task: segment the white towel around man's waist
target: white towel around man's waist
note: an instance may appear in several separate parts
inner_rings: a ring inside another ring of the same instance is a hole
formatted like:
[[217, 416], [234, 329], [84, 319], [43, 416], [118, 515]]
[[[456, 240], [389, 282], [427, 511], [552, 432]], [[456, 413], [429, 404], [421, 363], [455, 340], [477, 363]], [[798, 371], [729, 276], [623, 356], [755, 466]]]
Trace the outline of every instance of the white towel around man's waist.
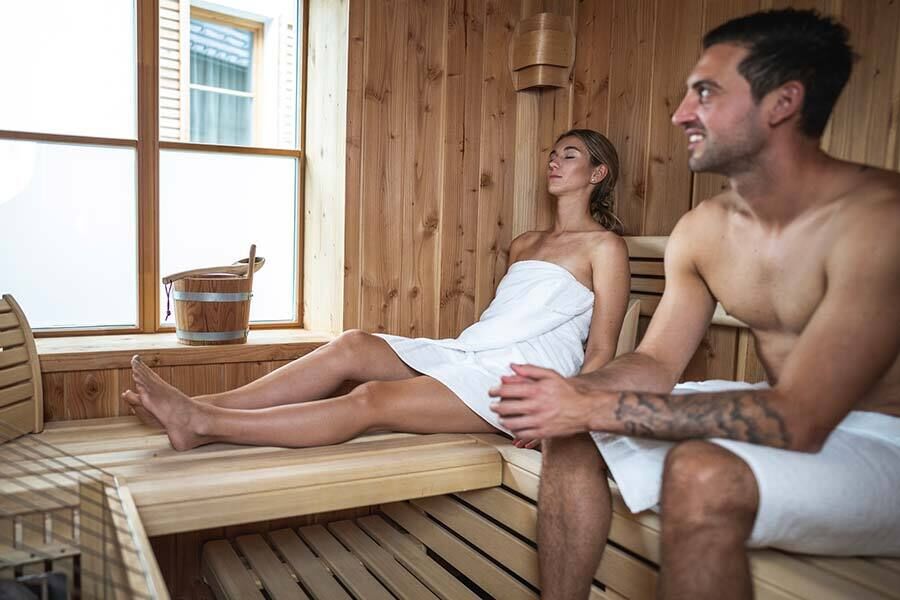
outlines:
[[[748, 546], [755, 547], [771, 546], [794, 552], [833, 555], [900, 555], [900, 418], [878, 413], [855, 411], [848, 414], [831, 434], [819, 453], [795, 452], [726, 439], [709, 439], [741, 458], [753, 471], [759, 491], [759, 508]], [[650, 509], [658, 510], [666, 454], [675, 445], [670, 442], [591, 432], [628, 508], [634, 512]], [[752, 384], [728, 381], [707, 381], [679, 384], [672, 393], [681, 394], [768, 388], [766, 383]]]

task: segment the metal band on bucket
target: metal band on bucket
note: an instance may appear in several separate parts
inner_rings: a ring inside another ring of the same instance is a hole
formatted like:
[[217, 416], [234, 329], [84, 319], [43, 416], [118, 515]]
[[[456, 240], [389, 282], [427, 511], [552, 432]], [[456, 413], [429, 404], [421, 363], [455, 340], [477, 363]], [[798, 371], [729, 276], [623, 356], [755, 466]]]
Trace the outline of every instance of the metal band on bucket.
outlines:
[[176, 329], [176, 338], [191, 341], [223, 341], [241, 339], [247, 336], [249, 330], [244, 330], [217, 332], [195, 332]]
[[173, 296], [175, 300], [199, 302], [234, 302], [249, 301], [252, 294], [248, 292], [234, 293], [192, 292], [180, 291], [174, 291]]

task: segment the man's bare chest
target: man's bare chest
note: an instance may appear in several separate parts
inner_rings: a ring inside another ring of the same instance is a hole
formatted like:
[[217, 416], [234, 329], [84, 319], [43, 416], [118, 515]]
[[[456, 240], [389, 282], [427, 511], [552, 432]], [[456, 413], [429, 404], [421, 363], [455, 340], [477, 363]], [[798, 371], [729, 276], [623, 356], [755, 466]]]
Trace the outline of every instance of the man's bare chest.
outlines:
[[741, 252], [731, 248], [720, 253], [715, 260], [703, 267], [703, 275], [711, 292], [729, 314], [748, 324], [754, 330], [798, 335], [803, 330], [824, 296], [826, 281], [823, 257], [817, 253], [805, 252], [798, 248], [772, 253], [750, 247]]

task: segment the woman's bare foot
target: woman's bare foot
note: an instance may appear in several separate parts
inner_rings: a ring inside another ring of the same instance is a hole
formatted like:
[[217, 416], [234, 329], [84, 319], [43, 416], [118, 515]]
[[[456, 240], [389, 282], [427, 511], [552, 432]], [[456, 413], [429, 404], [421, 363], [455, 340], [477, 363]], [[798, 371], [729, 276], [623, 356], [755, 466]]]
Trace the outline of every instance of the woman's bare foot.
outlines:
[[172, 445], [177, 450], [186, 450], [213, 441], [202, 435], [206, 416], [200, 405], [178, 390], [164, 381], [155, 373], [136, 355], [131, 360], [134, 381], [140, 406], [164, 427]]
[[129, 389], [121, 394], [122, 399], [128, 403], [132, 411], [144, 425], [160, 428], [164, 428], [162, 424], [148, 411], [141, 404], [140, 396], [135, 392]]

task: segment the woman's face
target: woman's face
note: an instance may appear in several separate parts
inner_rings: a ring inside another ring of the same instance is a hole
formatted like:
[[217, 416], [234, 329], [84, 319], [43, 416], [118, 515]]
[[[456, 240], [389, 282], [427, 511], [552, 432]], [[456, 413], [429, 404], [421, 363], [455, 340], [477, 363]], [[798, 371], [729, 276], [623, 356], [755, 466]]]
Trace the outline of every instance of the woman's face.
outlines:
[[589, 153], [585, 145], [577, 136], [567, 136], [559, 140], [550, 154], [548, 164], [548, 191], [555, 196], [567, 193], [583, 191], [590, 191], [592, 183], [598, 183], [602, 178], [603, 167], [591, 165]]

